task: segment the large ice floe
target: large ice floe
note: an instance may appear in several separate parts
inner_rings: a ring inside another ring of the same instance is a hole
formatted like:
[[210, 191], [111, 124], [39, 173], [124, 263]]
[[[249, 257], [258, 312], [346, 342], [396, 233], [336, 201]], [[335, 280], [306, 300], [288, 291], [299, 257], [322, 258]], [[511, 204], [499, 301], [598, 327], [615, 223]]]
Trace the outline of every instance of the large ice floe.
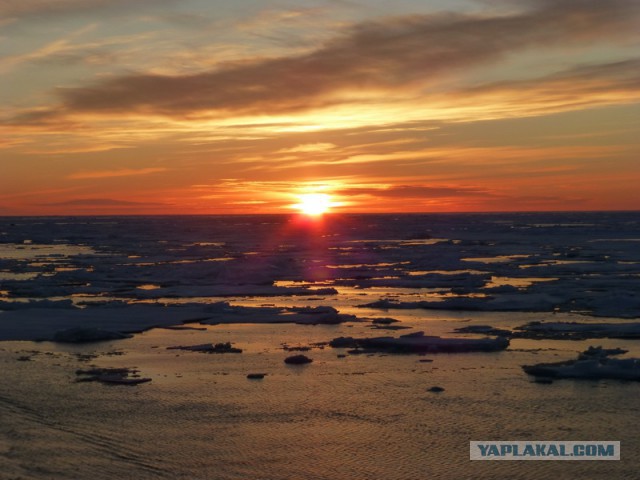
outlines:
[[519, 327], [513, 332], [514, 336], [537, 339], [581, 339], [604, 338], [640, 339], [640, 322], [629, 322], [591, 323], [565, 322], [532, 322], [523, 326]]
[[503, 337], [473, 339], [469, 338], [445, 338], [437, 336], [427, 336], [421, 331], [396, 337], [380, 337], [364, 338], [342, 337], [336, 338], [329, 342], [330, 346], [336, 348], [347, 348], [354, 349], [349, 353], [366, 353], [377, 352], [400, 353], [452, 353], [494, 351], [505, 350], [509, 345], [509, 340]]
[[629, 380], [640, 380], [640, 358], [611, 358], [612, 356], [627, 353], [623, 349], [605, 349], [601, 347], [591, 347], [579, 355], [577, 359], [553, 363], [544, 363], [533, 365], [527, 365], [522, 367], [526, 373], [537, 378], [556, 379], [561, 379], [565, 378], [597, 380], [606, 379]]
[[356, 316], [339, 313], [334, 307], [291, 307], [287, 308], [232, 306], [227, 301], [204, 305], [194, 304], [171, 306], [137, 304], [131, 305], [113, 302], [102, 306], [94, 306], [83, 308], [24, 308], [0, 313], [0, 340], [48, 340], [75, 343], [126, 338], [126, 334], [141, 332], [153, 328], [170, 326], [190, 322], [197, 322], [210, 325], [240, 323], [291, 323], [307, 325], [336, 324], [351, 321], [360, 321]]

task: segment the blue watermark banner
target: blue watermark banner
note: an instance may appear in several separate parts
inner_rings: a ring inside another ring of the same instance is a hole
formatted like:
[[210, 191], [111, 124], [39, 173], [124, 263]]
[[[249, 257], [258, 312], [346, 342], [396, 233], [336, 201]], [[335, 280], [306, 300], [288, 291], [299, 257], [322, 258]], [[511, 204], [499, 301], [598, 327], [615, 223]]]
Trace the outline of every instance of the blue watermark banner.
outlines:
[[470, 460], [604, 460], [620, 460], [620, 441], [470, 441]]

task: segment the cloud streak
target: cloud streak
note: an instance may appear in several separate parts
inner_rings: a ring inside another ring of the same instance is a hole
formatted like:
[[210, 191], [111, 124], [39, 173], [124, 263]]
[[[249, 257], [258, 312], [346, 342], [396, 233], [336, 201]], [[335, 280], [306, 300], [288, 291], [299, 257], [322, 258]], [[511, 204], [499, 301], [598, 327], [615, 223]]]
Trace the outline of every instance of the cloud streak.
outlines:
[[143, 202], [126, 201], [106, 198], [84, 198], [82, 199], [76, 199], [54, 203], [38, 204], [42, 206], [59, 206], [92, 207], [129, 207], [152, 206], [160, 206], [163, 204]]
[[9, 18], [25, 18], [29, 17], [48, 18], [52, 16], [57, 16], [73, 14], [83, 14], [98, 11], [104, 12], [114, 9], [125, 7], [129, 10], [152, 4], [164, 4], [174, 0], [18, 0], [7, 0], [0, 3], [0, 17]]
[[582, 65], [540, 78], [526, 80], [497, 82], [451, 92], [442, 96], [441, 100], [454, 101], [461, 98], [474, 101], [474, 103], [487, 105], [487, 112], [494, 111], [497, 115], [516, 108], [525, 113], [529, 111], [533, 113], [550, 112], [584, 106], [594, 106], [601, 104], [629, 103], [640, 100], [640, 58], [634, 58], [622, 61], [591, 65]]
[[430, 198], [442, 198], [466, 196], [480, 196], [485, 197], [490, 196], [489, 192], [485, 189], [481, 189], [469, 187], [439, 187], [420, 185], [392, 185], [383, 187], [356, 187], [337, 190], [336, 193], [347, 197], [364, 195], [384, 198], [403, 199]]
[[121, 177], [145, 175], [167, 171], [167, 168], [153, 167], [155, 168], [131, 169], [124, 169], [105, 171], [78, 172], [69, 175], [68, 178], [76, 180]]

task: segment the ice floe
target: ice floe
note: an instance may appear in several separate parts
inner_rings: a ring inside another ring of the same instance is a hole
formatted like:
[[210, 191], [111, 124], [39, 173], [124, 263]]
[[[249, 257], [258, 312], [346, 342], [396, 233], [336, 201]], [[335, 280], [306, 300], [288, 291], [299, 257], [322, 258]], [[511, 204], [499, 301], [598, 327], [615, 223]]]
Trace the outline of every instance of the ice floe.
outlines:
[[168, 350], [179, 350], [196, 352], [205, 353], [213, 353], [217, 354], [230, 353], [242, 353], [242, 349], [235, 347], [234, 348], [230, 342], [226, 342], [222, 343], [211, 344], [213, 343], [185, 346], [175, 346], [167, 347]]
[[225, 301], [211, 304], [187, 304], [180, 306], [164, 306], [156, 304], [138, 304], [130, 305], [120, 302], [110, 302], [100, 306], [93, 306], [85, 308], [31, 308], [0, 312], [0, 340], [47, 340], [72, 342], [93, 341], [116, 339], [119, 334], [137, 333], [153, 328], [174, 326], [190, 322], [198, 322], [209, 325], [240, 323], [293, 323], [306, 325], [335, 324], [346, 322], [362, 321], [353, 315], [343, 314], [331, 306], [281, 308], [277, 307], [258, 307], [234, 306]]
[[397, 337], [378, 337], [364, 338], [342, 337], [336, 338], [329, 342], [330, 347], [357, 349], [354, 353], [380, 352], [401, 353], [441, 353], [491, 351], [505, 350], [509, 345], [509, 340], [503, 337], [474, 339], [468, 338], [445, 338], [437, 336], [427, 336], [421, 331]]
[[640, 322], [630, 322], [592, 323], [564, 322], [533, 322], [516, 328], [514, 333], [520, 337], [543, 339], [579, 339], [602, 338], [619, 338], [640, 339]]
[[116, 385], [127, 385], [132, 386], [141, 384], [151, 382], [151, 378], [140, 377], [137, 370], [129, 368], [94, 368], [86, 370], [77, 370], [76, 373], [77, 377], [76, 382], [97, 382]]
[[606, 379], [629, 380], [640, 380], [640, 358], [628, 358], [618, 359], [609, 357], [626, 353], [623, 349], [604, 349], [600, 347], [590, 347], [588, 350], [579, 355], [577, 359], [553, 363], [544, 363], [533, 365], [526, 365], [522, 367], [526, 373], [538, 378], [555, 379], [563, 379], [567, 378], [597, 380]]
[[300, 355], [296, 355], [290, 356], [285, 358], [284, 363], [294, 365], [301, 365], [308, 364], [313, 362], [313, 360], [305, 355], [299, 354]]

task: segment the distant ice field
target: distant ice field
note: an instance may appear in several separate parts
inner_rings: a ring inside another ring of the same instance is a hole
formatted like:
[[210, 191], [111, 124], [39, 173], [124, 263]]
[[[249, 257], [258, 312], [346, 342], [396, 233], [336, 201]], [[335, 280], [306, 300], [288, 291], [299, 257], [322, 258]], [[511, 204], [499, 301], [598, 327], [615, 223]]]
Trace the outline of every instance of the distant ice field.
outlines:
[[[332, 305], [350, 309], [357, 306], [392, 311], [403, 309], [482, 311], [571, 312], [591, 317], [634, 318], [640, 316], [640, 213], [609, 212], [605, 213], [555, 213], [424, 215], [329, 215], [315, 219], [295, 216], [221, 216], [0, 218], [0, 311], [13, 312], [19, 310], [116, 308], [126, 316], [124, 306], [132, 304], [198, 307], [225, 299], [232, 304], [268, 303], [281, 306]], [[0, 314], [0, 339], [4, 337], [12, 315]], [[30, 339], [27, 333], [14, 339]]]

